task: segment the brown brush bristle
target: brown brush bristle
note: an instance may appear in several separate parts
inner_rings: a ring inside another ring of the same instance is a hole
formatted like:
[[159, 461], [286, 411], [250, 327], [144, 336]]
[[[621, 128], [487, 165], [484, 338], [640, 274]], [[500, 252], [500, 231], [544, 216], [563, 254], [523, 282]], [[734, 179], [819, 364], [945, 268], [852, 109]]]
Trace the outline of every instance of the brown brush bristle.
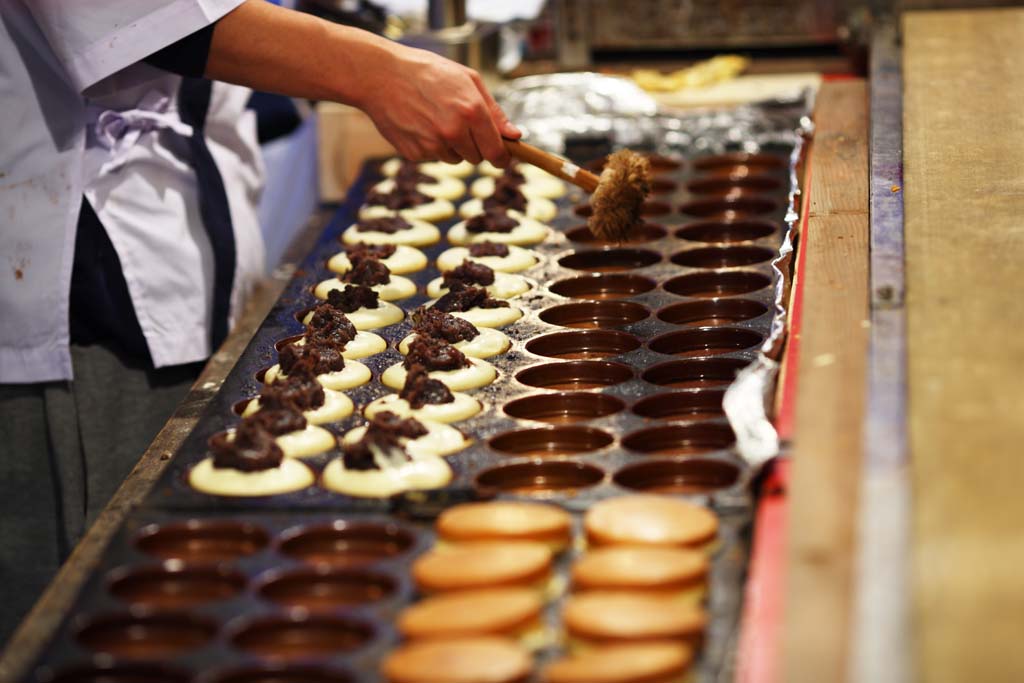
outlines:
[[609, 156], [598, 185], [591, 198], [593, 212], [588, 224], [591, 232], [599, 238], [619, 242], [627, 240], [633, 228], [639, 224], [641, 207], [649, 191], [650, 164], [647, 158], [628, 150], [620, 150]]

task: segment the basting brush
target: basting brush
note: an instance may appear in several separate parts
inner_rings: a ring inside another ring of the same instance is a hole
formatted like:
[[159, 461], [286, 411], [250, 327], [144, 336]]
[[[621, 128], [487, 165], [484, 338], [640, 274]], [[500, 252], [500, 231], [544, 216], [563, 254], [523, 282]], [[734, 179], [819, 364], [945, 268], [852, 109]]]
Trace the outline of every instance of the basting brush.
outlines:
[[640, 223], [640, 210], [649, 190], [650, 164], [646, 158], [629, 150], [620, 150], [610, 155], [600, 176], [581, 168], [567, 160], [520, 141], [505, 140], [505, 145], [510, 155], [514, 158], [537, 167], [578, 186], [592, 196], [591, 201], [593, 212], [588, 222], [589, 230], [597, 237], [605, 240], [621, 242], [627, 240], [633, 228]]

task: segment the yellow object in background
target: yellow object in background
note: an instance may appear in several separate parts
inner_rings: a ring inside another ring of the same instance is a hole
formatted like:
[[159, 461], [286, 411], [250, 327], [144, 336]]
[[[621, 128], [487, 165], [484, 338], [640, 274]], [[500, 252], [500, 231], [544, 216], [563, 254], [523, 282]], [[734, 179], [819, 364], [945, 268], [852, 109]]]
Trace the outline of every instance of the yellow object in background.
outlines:
[[653, 92], [670, 92], [710, 85], [733, 79], [744, 71], [749, 64], [750, 59], [737, 55], [722, 55], [696, 64], [690, 67], [666, 74], [650, 69], [640, 69], [632, 71], [632, 78], [642, 89]]

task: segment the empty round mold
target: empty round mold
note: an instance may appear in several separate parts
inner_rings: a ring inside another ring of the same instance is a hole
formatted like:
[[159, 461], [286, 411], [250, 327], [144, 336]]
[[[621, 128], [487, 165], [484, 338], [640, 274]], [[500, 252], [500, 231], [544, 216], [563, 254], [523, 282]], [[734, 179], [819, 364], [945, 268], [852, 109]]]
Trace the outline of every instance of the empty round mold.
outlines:
[[778, 225], [770, 221], [756, 220], [737, 220], [735, 221], [701, 221], [690, 223], [676, 231], [676, 236], [689, 241], [724, 244], [756, 240], [774, 234], [778, 229]]
[[673, 494], [708, 494], [732, 486], [739, 480], [740, 472], [739, 468], [727, 462], [703, 458], [689, 458], [684, 460], [654, 460], [627, 465], [614, 474], [613, 481], [624, 488], [650, 493]]
[[600, 237], [591, 232], [589, 226], [583, 225], [570, 229], [565, 233], [567, 238], [572, 241], [585, 244], [607, 246], [622, 244], [636, 244], [654, 241], [667, 236], [667, 230], [659, 225], [646, 222], [631, 228], [626, 239], [619, 241]]
[[641, 304], [625, 301], [593, 301], [562, 304], [550, 307], [541, 312], [539, 316], [542, 321], [558, 326], [587, 329], [598, 328], [609, 328], [625, 326], [647, 318], [650, 314], [649, 310]]
[[678, 183], [668, 179], [656, 177], [649, 180], [650, 194], [654, 195], [667, 194], [675, 191], [678, 187]]
[[365, 646], [373, 639], [374, 629], [370, 623], [352, 616], [332, 616], [295, 611], [287, 615], [278, 617], [264, 617], [251, 621], [235, 632], [230, 639], [232, 645], [238, 649], [268, 659], [291, 661], [329, 657], [355, 651]]
[[787, 161], [784, 157], [771, 155], [741, 152], [735, 152], [700, 158], [694, 161], [694, 168], [700, 171], [710, 172], [715, 174], [724, 173], [735, 167], [742, 167], [763, 172], [784, 169], [787, 165]]
[[141, 663], [98, 663], [67, 668], [54, 673], [47, 671], [37, 674], [37, 680], [41, 683], [190, 683], [192, 677], [188, 672], [161, 665]]
[[694, 273], [677, 277], [664, 282], [663, 288], [670, 293], [685, 296], [703, 298], [711, 298], [724, 297], [750, 293], [762, 289], [771, 285], [771, 279], [766, 275], [760, 273], [743, 271], [730, 272]]
[[692, 249], [676, 253], [671, 258], [672, 263], [686, 267], [712, 269], [740, 267], [769, 262], [777, 255], [771, 250], [766, 248], [753, 246], [733, 246], [721, 247], [715, 246]]
[[570, 269], [587, 271], [604, 272], [627, 271], [652, 265], [661, 261], [661, 255], [653, 251], [641, 249], [619, 248], [591, 250], [572, 253], [559, 259], [559, 264]]
[[644, 380], [653, 384], [677, 388], [698, 388], [730, 385], [740, 370], [748, 365], [751, 361], [741, 359], [709, 358], [707, 359], [692, 359], [671, 361], [654, 366], [645, 371], [642, 376]]
[[211, 677], [202, 679], [202, 683], [353, 683], [356, 679], [350, 674], [340, 670], [304, 665], [292, 666], [277, 664], [266, 664], [261, 666], [254, 666], [216, 673]]
[[686, 187], [692, 194], [718, 196], [727, 196], [746, 192], [771, 192], [779, 189], [782, 185], [780, 180], [771, 176], [755, 175], [749, 175], [743, 177], [731, 178], [727, 176], [722, 176], [696, 179], [689, 182]]
[[640, 347], [641, 343], [637, 337], [625, 332], [611, 330], [592, 329], [548, 334], [531, 340], [525, 345], [528, 351], [541, 356], [564, 359], [579, 359], [604, 358], [628, 353]]
[[186, 522], [150, 526], [143, 529], [136, 538], [135, 544], [144, 553], [164, 559], [177, 559], [186, 562], [210, 562], [227, 561], [252, 555], [264, 549], [269, 544], [269, 536], [261, 527], [248, 523], [224, 520], [190, 520]]
[[142, 614], [120, 613], [104, 615], [91, 619], [77, 632], [77, 640], [84, 647], [95, 652], [127, 659], [160, 659], [180, 654], [203, 647], [213, 639], [218, 629], [218, 625], [209, 619], [182, 613], [150, 613]]
[[679, 209], [681, 213], [702, 218], [724, 218], [728, 219], [766, 214], [776, 210], [779, 205], [773, 200], [756, 196], [739, 195], [733, 196], [695, 200], [682, 205]]
[[611, 444], [614, 439], [611, 435], [599, 429], [581, 426], [553, 426], [516, 430], [502, 433], [490, 439], [489, 444], [493, 449], [507, 455], [545, 457], [582, 454], [599, 450]]
[[568, 391], [606, 387], [624, 382], [633, 377], [633, 371], [629, 366], [619, 363], [607, 361], [567, 361], [530, 367], [519, 372], [516, 377], [521, 383], [531, 386], [549, 389]]
[[108, 589], [113, 596], [127, 603], [155, 608], [180, 608], [229, 599], [239, 594], [246, 586], [246, 579], [242, 574], [226, 567], [209, 565], [193, 566], [174, 561], [170, 561], [162, 565], [144, 567], [126, 568], [112, 572]]
[[[643, 217], [653, 217], [665, 215], [671, 213], [671, 205], [665, 202], [654, 200], [645, 200], [640, 208], [639, 215]], [[579, 204], [573, 208], [573, 212], [579, 217], [590, 218], [593, 214], [593, 207], [589, 204]]]
[[565, 392], [536, 394], [514, 400], [504, 405], [504, 412], [511, 417], [560, 424], [592, 419], [617, 413], [624, 408], [624, 403], [619, 399], [605, 394], [582, 392]]
[[475, 480], [476, 489], [485, 495], [501, 493], [536, 496], [547, 496], [556, 495], [569, 496], [574, 495], [580, 490], [599, 485], [605, 478], [605, 473], [601, 469], [590, 464], [565, 460], [543, 460], [508, 464], [488, 469], [480, 473]]
[[393, 524], [359, 523], [350, 523], [340, 520], [327, 524], [307, 527], [289, 532], [282, 538], [278, 549], [283, 554], [313, 564], [320, 564], [343, 568], [359, 567], [400, 556], [411, 549], [415, 541], [413, 534]]
[[762, 315], [768, 311], [768, 307], [760, 302], [744, 299], [711, 299], [673, 304], [658, 311], [657, 317], [667, 323], [694, 327], [713, 326], [753, 319]]
[[618, 274], [598, 274], [581, 276], [557, 281], [549, 286], [550, 292], [571, 298], [600, 300], [624, 298], [638, 295], [654, 289], [656, 282], [652, 279], [636, 275]]
[[734, 433], [728, 425], [705, 422], [700, 423], [670, 424], [642, 429], [627, 435], [622, 439], [623, 447], [633, 451], [646, 454], [679, 456], [686, 455], [694, 455], [727, 448], [735, 442]]
[[339, 569], [323, 566], [288, 571], [263, 581], [257, 593], [266, 600], [288, 607], [300, 607], [310, 610], [338, 609], [375, 603], [390, 597], [397, 591], [397, 582], [390, 575], [363, 569]]
[[673, 421], [697, 421], [718, 418], [724, 415], [723, 403], [724, 389], [706, 389], [702, 390], [682, 391], [658, 394], [643, 398], [632, 406], [632, 412], [643, 417], [660, 420]]
[[763, 336], [755, 331], [737, 328], [711, 327], [707, 328], [694, 328], [663, 334], [648, 342], [648, 348], [654, 352], [681, 357], [702, 357], [726, 354], [758, 346], [763, 340]]

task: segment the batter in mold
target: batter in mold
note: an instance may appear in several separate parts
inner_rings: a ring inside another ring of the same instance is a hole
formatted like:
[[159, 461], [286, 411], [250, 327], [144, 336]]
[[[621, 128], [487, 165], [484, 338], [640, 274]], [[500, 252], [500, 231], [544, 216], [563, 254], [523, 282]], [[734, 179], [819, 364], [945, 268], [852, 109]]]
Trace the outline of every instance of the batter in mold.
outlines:
[[307, 339], [312, 339], [315, 343], [326, 344], [340, 349], [343, 357], [347, 360], [357, 360], [385, 351], [387, 345], [383, 338], [370, 332], [359, 331], [344, 313], [327, 303], [323, 303], [317, 306], [308, 317], [309, 321], [304, 336], [292, 343], [300, 346], [305, 344]]
[[396, 390], [400, 389], [405, 385], [408, 371], [416, 365], [421, 365], [428, 371], [431, 378], [441, 381], [452, 391], [461, 391], [473, 389], [488, 385], [497, 378], [497, 371], [486, 361], [466, 356], [453, 346], [440, 339], [423, 336], [419, 336], [409, 344], [408, 353], [403, 361], [388, 368], [381, 374], [381, 380], [384, 385]]
[[[521, 209], [512, 209], [532, 220], [544, 224], [549, 222], [557, 216], [558, 209], [555, 203], [550, 200], [538, 197], [525, 199]], [[478, 198], [472, 198], [460, 204], [458, 213], [461, 218], [468, 219], [485, 212], [487, 208], [487, 202]]]
[[[377, 293], [370, 288], [362, 285], [348, 285], [341, 289], [331, 289], [327, 295], [327, 303], [334, 308], [346, 314], [349, 319], [356, 329], [362, 331], [376, 329], [400, 322], [404, 319], [404, 311], [390, 302], [380, 301]], [[314, 315], [312, 311], [304, 318], [303, 322], [308, 325]]]
[[438, 298], [447, 292], [462, 286], [483, 286], [487, 291], [489, 296], [500, 299], [508, 299], [524, 293], [530, 289], [530, 284], [523, 276], [498, 272], [486, 265], [467, 260], [452, 270], [443, 272], [441, 277], [435, 279], [428, 283], [426, 291], [428, 296]]
[[486, 359], [504, 353], [511, 345], [509, 338], [498, 330], [490, 328], [479, 328], [467, 321], [433, 307], [419, 307], [413, 314], [413, 332], [400, 341], [397, 349], [403, 354], [408, 354], [410, 345], [419, 336], [440, 339], [450, 344], [467, 356], [475, 358]]
[[465, 178], [472, 174], [476, 167], [471, 163], [465, 160], [454, 164], [443, 162], [426, 162], [416, 163], [395, 157], [384, 162], [381, 166], [381, 173], [388, 178], [396, 175], [404, 164], [415, 164], [419, 171], [427, 175], [437, 177], [448, 176], [458, 178]]
[[464, 247], [453, 247], [441, 253], [438, 257], [436, 263], [438, 270], [444, 272], [455, 269], [465, 261], [469, 261], [485, 265], [498, 272], [515, 273], [528, 269], [537, 263], [537, 259], [532, 252], [517, 246], [494, 242], [486, 239], [478, 242], [474, 242]]
[[338, 349], [331, 344], [309, 342], [303, 345], [289, 344], [282, 347], [279, 352], [279, 362], [266, 371], [263, 380], [265, 384], [272, 384], [295, 373], [310, 376], [315, 376], [317, 381], [326, 388], [341, 391], [365, 384], [371, 377], [370, 369], [358, 361], [346, 361]]
[[471, 190], [472, 196], [483, 198], [491, 195], [495, 187], [495, 179], [504, 176], [510, 177], [517, 181], [521, 179], [519, 187], [521, 192], [528, 198], [539, 197], [550, 199], [556, 199], [565, 195], [567, 191], [565, 183], [542, 169], [529, 164], [521, 163], [515, 164], [507, 169], [500, 169], [485, 161], [479, 165], [478, 169], [483, 176], [473, 183]]
[[367, 286], [377, 293], [378, 297], [385, 301], [390, 301], [408, 298], [416, 293], [416, 285], [406, 277], [391, 274], [387, 266], [379, 260], [367, 258], [357, 261], [352, 268], [339, 277], [329, 279], [318, 284], [314, 290], [314, 295], [321, 299], [327, 299], [328, 293], [333, 290], [343, 290], [346, 286], [351, 284]]
[[322, 482], [326, 489], [347, 495], [368, 498], [380, 498], [389, 497], [405, 491], [441, 488], [449, 483], [452, 477], [451, 469], [440, 456], [410, 452], [405, 446], [423, 437], [426, 427], [419, 421], [401, 418], [385, 411], [374, 418], [358, 437], [353, 437], [344, 444], [342, 457], [331, 461], [323, 471]]
[[370, 403], [364, 410], [364, 417], [370, 419], [382, 412], [389, 412], [402, 417], [411, 417], [421, 421], [449, 423], [465, 420], [479, 413], [483, 407], [480, 402], [464, 393], [453, 392], [441, 381], [431, 378], [427, 370], [421, 365], [415, 364], [408, 369], [405, 383], [398, 394], [389, 394]]
[[339, 421], [351, 415], [354, 409], [351, 399], [343, 393], [325, 388], [313, 376], [300, 374], [291, 375], [272, 384], [264, 385], [258, 397], [249, 401], [242, 413], [242, 417], [249, 417], [262, 410], [290, 410], [301, 414], [309, 424], [316, 425]]
[[398, 215], [384, 218], [362, 219], [345, 230], [342, 236], [343, 243], [348, 244], [364, 243], [371, 244], [387, 244], [421, 246], [432, 245], [440, 240], [440, 232], [434, 224], [419, 220], [407, 220]]
[[515, 175], [504, 175], [492, 181], [494, 190], [486, 197], [472, 199], [460, 206], [460, 215], [465, 218], [469, 218], [489, 210], [503, 209], [507, 211], [515, 211], [537, 221], [546, 222], [552, 220], [557, 213], [557, 208], [551, 200], [540, 197], [530, 197], [521, 190], [522, 182]]
[[452, 226], [447, 233], [447, 240], [454, 245], [464, 245], [481, 241], [495, 242], [520, 246], [537, 244], [544, 241], [550, 233], [550, 228], [530, 218], [517, 211], [500, 207], [487, 210]]
[[297, 459], [287, 458], [275, 438], [259, 421], [244, 419], [230, 438], [227, 433], [216, 435], [211, 441], [213, 456], [203, 460], [191, 469], [188, 476], [189, 483], [195, 490], [212, 495], [235, 497], [255, 497], [277, 495], [301, 490], [313, 484], [316, 478], [311, 469]]
[[396, 180], [393, 188], [388, 192], [379, 192], [373, 189], [367, 194], [366, 205], [359, 211], [359, 219], [363, 220], [399, 216], [409, 221], [416, 220], [435, 222], [446, 220], [454, 215], [455, 211], [453, 203], [447, 199], [433, 198], [419, 191], [416, 184]]
[[411, 418], [403, 418], [393, 413], [384, 411], [375, 415], [369, 424], [352, 429], [342, 437], [342, 446], [346, 447], [361, 440], [373, 424], [373, 430], [381, 429], [399, 435], [398, 441], [409, 455], [419, 458], [426, 457], [441, 457], [453, 454], [463, 449], [470, 443], [459, 430], [447, 424]]
[[327, 265], [329, 269], [342, 275], [351, 269], [353, 263], [366, 258], [370, 258], [378, 260], [388, 267], [389, 271], [395, 275], [402, 275], [418, 271], [426, 267], [428, 261], [424, 253], [415, 247], [398, 244], [371, 244], [367, 242], [357, 242], [345, 246], [343, 251], [336, 254], [329, 259]]
[[[330, 450], [336, 446], [336, 440], [334, 434], [323, 427], [309, 423], [301, 413], [290, 409], [266, 409], [257, 412], [247, 419], [260, 422], [274, 437], [286, 458], [299, 458], [310, 457]], [[226, 434], [228, 439], [236, 438], [235, 432], [230, 431]]]
[[[413, 164], [413, 170], [400, 180], [415, 178], [414, 186], [416, 190], [427, 196], [440, 199], [453, 200], [462, 196], [466, 190], [465, 183], [461, 180], [452, 176], [432, 176], [419, 172]], [[397, 187], [396, 181], [399, 177], [389, 178], [382, 181], [373, 186], [372, 191], [384, 194], [391, 192]]]
[[449, 292], [435, 301], [430, 307], [463, 319], [478, 327], [499, 328], [517, 321], [523, 314], [522, 310], [511, 305], [505, 300], [491, 298], [483, 288], [470, 286]]

